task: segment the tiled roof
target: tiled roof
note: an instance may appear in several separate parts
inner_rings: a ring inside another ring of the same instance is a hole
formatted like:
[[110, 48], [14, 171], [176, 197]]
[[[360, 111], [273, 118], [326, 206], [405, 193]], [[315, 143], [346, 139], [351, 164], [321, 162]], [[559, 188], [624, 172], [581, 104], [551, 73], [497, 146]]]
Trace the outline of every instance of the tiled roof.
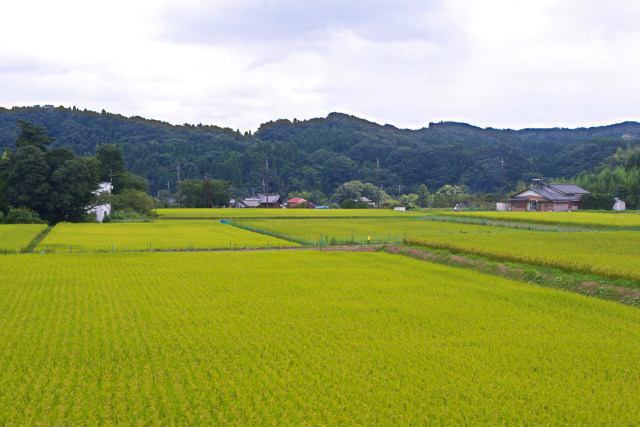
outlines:
[[280, 196], [279, 194], [276, 194], [272, 195], [264, 196], [266, 195], [260, 195], [260, 203], [269, 203], [269, 204], [277, 202], [280, 198]]
[[573, 184], [568, 184], [563, 183], [559, 184], [549, 184], [548, 187], [551, 187], [565, 194], [585, 194], [589, 193], [589, 192], [583, 189], [578, 186]]
[[303, 198], [297, 197], [293, 198], [291, 198], [291, 199], [286, 202], [288, 203], [302, 203], [307, 202], [307, 200]]
[[[541, 185], [536, 185], [529, 187], [525, 191], [530, 191], [535, 193], [542, 197], [554, 202], [576, 202], [580, 200], [580, 195], [590, 193], [574, 184], [545, 184], [540, 180], [534, 180], [535, 185], [541, 183]], [[521, 192], [510, 199], [512, 201], [517, 201], [522, 200], [526, 197], [519, 196], [525, 192]]]
[[577, 197], [564, 194], [562, 192], [550, 187], [530, 187], [529, 190], [533, 191], [548, 199], [552, 201], [562, 202], [577, 201], [578, 199]]

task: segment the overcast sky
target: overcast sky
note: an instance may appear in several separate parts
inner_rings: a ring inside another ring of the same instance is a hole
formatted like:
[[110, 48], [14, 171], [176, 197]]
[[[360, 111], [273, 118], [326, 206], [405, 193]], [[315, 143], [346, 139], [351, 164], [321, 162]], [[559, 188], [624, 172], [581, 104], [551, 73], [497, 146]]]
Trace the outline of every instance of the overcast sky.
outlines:
[[595, 126], [640, 118], [640, 1], [606, 0], [440, 0], [188, 0], [172, 1], [152, 0], [66, 1], [22, 0], [3, 2], [0, 18], [0, 105], [4, 107], [51, 104], [163, 120], [174, 124], [201, 123], [252, 131], [267, 120], [323, 117], [335, 110], [384, 124], [415, 129], [427, 126], [430, 121], [449, 120], [499, 128]]

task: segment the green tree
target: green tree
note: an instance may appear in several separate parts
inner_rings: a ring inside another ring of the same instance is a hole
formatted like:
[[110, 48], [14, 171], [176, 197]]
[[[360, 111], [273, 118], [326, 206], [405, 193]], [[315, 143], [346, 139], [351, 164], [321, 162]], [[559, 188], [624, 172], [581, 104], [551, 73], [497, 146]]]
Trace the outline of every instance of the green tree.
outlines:
[[[103, 182], [111, 182], [113, 178], [117, 178], [113, 181], [114, 189], [114, 194], [119, 192], [124, 188], [120, 188], [120, 183], [117, 179], [125, 170], [125, 164], [121, 149], [112, 144], [101, 144], [96, 149], [96, 158], [99, 166], [99, 179]], [[119, 185], [116, 192], [116, 182]]]
[[408, 209], [413, 209], [418, 206], [418, 201], [419, 197], [418, 194], [412, 193], [408, 194], [403, 194], [400, 198], [400, 204]]
[[6, 150], [1, 158], [0, 156], [0, 212], [8, 212], [8, 201], [9, 187], [8, 178], [10, 170], [11, 164]]
[[458, 186], [444, 185], [435, 193], [434, 198], [434, 207], [452, 207], [458, 204], [463, 202], [469, 196], [466, 192], [466, 188], [463, 186]]
[[19, 208], [11, 208], [5, 218], [4, 221], [5, 224], [40, 224], [45, 223], [36, 212], [24, 207]]
[[46, 155], [40, 148], [30, 145], [20, 147], [15, 154], [12, 167], [8, 175], [7, 182], [10, 189], [8, 196], [8, 202], [11, 206], [18, 207], [25, 207], [41, 214], [48, 212], [52, 209], [49, 203], [52, 188], [49, 181], [50, 173], [50, 168], [46, 160]]
[[426, 185], [422, 183], [418, 189], [417, 196], [416, 205], [423, 208], [427, 208], [431, 206], [433, 201], [433, 198]]
[[356, 208], [356, 204], [353, 199], [344, 199], [340, 206], [344, 209], [354, 209]]
[[125, 189], [119, 194], [115, 194], [111, 195], [112, 210], [123, 211], [130, 209], [140, 214], [147, 215], [151, 214], [154, 206], [153, 201], [145, 192], [133, 189]]
[[98, 169], [96, 160], [92, 158], [75, 158], [66, 162], [52, 173], [51, 180], [52, 189], [50, 197], [50, 210], [47, 214], [46, 218], [51, 224], [63, 221], [72, 222], [78, 222], [86, 219], [86, 211], [97, 202], [94, 192], [98, 186]]
[[44, 152], [50, 144], [55, 140], [55, 138], [48, 136], [45, 128], [41, 126], [38, 126], [31, 122], [23, 119], [18, 119], [17, 122], [20, 126], [21, 130], [19, 135], [15, 143], [16, 147], [19, 148], [29, 146], [33, 146], [38, 148]]
[[179, 188], [180, 207], [187, 208], [199, 208], [204, 206], [204, 192], [203, 181], [199, 180], [181, 180]]
[[351, 180], [353, 181], [346, 182], [339, 186], [334, 193], [333, 198], [335, 200], [341, 205], [346, 200], [351, 200], [353, 201], [359, 199], [361, 197], [364, 186], [363, 182], [356, 180]]
[[213, 206], [218, 207], [224, 206], [228, 206], [231, 198], [231, 194], [229, 190], [230, 186], [230, 183], [224, 180], [209, 180], [210, 194], [211, 202]]

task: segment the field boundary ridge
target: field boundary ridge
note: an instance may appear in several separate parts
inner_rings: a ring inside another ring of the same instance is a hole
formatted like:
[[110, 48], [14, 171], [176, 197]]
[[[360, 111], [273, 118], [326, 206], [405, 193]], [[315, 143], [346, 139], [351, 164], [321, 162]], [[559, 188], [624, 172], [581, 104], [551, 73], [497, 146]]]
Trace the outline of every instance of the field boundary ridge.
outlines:
[[547, 268], [535, 265], [515, 263], [506, 263], [474, 255], [460, 254], [438, 248], [390, 245], [381, 249], [385, 252], [397, 255], [402, 255], [425, 261], [457, 268], [466, 268], [482, 273], [545, 287], [562, 290], [587, 296], [611, 301], [640, 308], [640, 284], [628, 279], [622, 279], [612, 280], [608, 278], [590, 275], [585, 275], [580, 272], [568, 272], [554, 268]]

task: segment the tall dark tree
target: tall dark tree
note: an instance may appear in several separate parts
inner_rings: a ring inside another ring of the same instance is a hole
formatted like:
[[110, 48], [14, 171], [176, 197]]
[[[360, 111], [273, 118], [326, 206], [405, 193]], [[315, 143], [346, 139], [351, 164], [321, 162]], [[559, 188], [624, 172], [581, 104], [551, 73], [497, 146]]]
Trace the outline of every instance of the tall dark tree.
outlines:
[[55, 138], [48, 136], [45, 128], [41, 126], [38, 126], [31, 122], [23, 119], [18, 119], [17, 122], [20, 126], [21, 130], [15, 144], [17, 148], [28, 146], [34, 146], [44, 151], [55, 139]]
[[213, 207], [229, 206], [229, 202], [231, 197], [229, 190], [230, 184], [223, 180], [209, 180], [211, 202]]
[[34, 211], [43, 219], [52, 224], [62, 221], [80, 221], [96, 198], [94, 192], [98, 186], [98, 161], [93, 158], [76, 158], [71, 150], [62, 147], [47, 151], [47, 147], [53, 139], [47, 136], [44, 128], [25, 121], [19, 121], [22, 130], [16, 142], [17, 151], [8, 158], [0, 161], [0, 167], [8, 169], [8, 173], [0, 171], [6, 175], [6, 204], [15, 208], [24, 208]]
[[92, 158], [75, 158], [68, 161], [52, 173], [51, 178], [52, 190], [50, 198], [50, 203], [51, 211], [46, 214], [45, 219], [52, 223], [56, 223], [62, 221], [77, 222], [82, 220], [87, 210], [97, 198], [93, 192], [97, 187], [98, 179], [98, 173], [97, 162]]
[[113, 176], [118, 177], [125, 171], [125, 164], [122, 152], [122, 150], [113, 144], [101, 144], [96, 149], [96, 158], [99, 164], [99, 179], [104, 182], [111, 182]]
[[10, 191], [8, 197], [8, 204], [14, 207], [24, 207], [36, 211], [42, 216], [42, 214], [50, 211], [49, 199], [51, 194], [51, 185], [49, 181], [50, 175], [50, 168], [46, 160], [46, 154], [38, 147], [31, 145], [27, 145], [18, 149], [14, 156], [13, 163], [7, 181]]

